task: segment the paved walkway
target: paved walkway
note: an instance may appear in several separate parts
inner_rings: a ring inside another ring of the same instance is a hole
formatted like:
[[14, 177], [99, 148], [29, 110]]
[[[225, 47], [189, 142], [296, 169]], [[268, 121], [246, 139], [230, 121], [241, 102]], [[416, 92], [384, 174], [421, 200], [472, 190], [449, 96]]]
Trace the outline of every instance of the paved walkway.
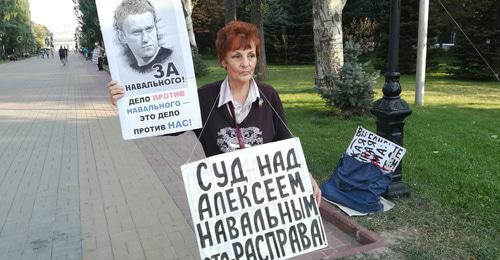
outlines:
[[[62, 66], [57, 59], [42, 59], [34, 58], [0, 65], [0, 260], [33, 259], [135, 259], [198, 259], [195, 237], [190, 224], [190, 216], [179, 166], [184, 163], [196, 140], [190, 132], [177, 137], [146, 138], [134, 141], [123, 141], [119, 131], [119, 124], [115, 109], [110, 106], [105, 85], [110, 79], [108, 72], [98, 72], [97, 67], [75, 54], [70, 54], [68, 66]], [[330, 248], [307, 256], [301, 259], [313, 259], [346, 254], [343, 249], [351, 250], [361, 245], [331, 224], [326, 225]], [[201, 151], [196, 151], [193, 160], [202, 158]]]
[[[0, 194], [0, 259], [194, 259], [198, 257], [193, 233], [183, 214], [177, 207], [136, 143], [123, 141], [119, 132], [119, 123], [115, 111], [109, 104], [105, 87], [110, 76], [105, 72], [97, 72], [96, 66], [84, 61], [76, 54], [70, 56], [68, 65], [63, 68], [57, 59], [32, 59], [0, 65]], [[173, 164], [162, 168], [165, 176], [171, 175]], [[195, 140], [190, 136], [184, 136], [183, 140]]]

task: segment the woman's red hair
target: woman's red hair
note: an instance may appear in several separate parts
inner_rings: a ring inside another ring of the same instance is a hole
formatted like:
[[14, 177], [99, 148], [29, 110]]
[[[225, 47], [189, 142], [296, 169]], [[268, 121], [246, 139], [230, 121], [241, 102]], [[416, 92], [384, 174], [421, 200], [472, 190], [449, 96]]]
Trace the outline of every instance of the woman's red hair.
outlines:
[[219, 63], [223, 61], [228, 52], [241, 49], [247, 49], [251, 48], [251, 43], [255, 44], [257, 58], [259, 57], [260, 51], [260, 39], [258, 31], [256, 26], [250, 23], [239, 21], [231, 21], [222, 28], [217, 32], [216, 45], [218, 56]]

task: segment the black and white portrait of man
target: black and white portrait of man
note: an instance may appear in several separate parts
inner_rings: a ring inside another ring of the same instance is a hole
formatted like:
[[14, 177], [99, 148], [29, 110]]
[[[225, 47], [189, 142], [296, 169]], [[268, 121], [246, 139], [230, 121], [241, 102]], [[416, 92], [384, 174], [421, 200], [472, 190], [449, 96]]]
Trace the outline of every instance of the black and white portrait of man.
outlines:
[[123, 52], [126, 57], [131, 68], [136, 71], [142, 73], [146, 73], [152, 71], [152, 65], [165, 62], [172, 54], [172, 49], [160, 46], [160, 37], [157, 16], [154, 8], [148, 0], [124, 0], [116, 9], [114, 13], [114, 28], [117, 34], [117, 37], [123, 47]]

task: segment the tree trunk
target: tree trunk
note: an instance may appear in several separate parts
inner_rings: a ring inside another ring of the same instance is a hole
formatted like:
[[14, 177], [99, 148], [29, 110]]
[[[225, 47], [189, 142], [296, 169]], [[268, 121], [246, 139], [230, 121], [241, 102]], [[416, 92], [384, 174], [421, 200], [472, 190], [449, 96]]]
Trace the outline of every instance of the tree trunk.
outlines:
[[182, 0], [183, 11], [184, 13], [187, 30], [189, 40], [192, 51], [193, 49], [197, 51], [197, 46], [194, 32], [192, 19], [191, 16], [192, 12], [192, 8], [193, 8], [191, 0]]
[[236, 10], [236, 0], [224, 0], [225, 14], [225, 22], [226, 24], [231, 21], [233, 21], [237, 19]]
[[261, 42], [260, 45], [260, 55], [257, 64], [255, 73], [258, 80], [265, 81], [267, 78], [267, 66], [265, 49], [264, 34], [262, 17], [261, 12], [261, 0], [252, 0], [251, 11], [251, 22], [256, 25], [259, 33]]
[[334, 77], [338, 74], [339, 70], [343, 65], [342, 16], [342, 12], [347, 0], [313, 0], [313, 21], [314, 41], [316, 61], [315, 64], [316, 70], [315, 81], [316, 87], [324, 87], [327, 77]]

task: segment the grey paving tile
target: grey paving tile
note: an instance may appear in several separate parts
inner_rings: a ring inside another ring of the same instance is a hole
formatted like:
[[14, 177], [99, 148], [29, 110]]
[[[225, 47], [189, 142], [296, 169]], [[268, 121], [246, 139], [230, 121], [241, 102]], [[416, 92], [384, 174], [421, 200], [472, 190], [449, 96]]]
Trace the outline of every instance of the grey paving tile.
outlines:
[[[74, 248], [80, 237], [79, 224], [79, 192], [77, 179], [78, 173], [74, 166], [78, 164], [76, 157], [76, 125], [74, 121], [69, 120], [74, 113], [70, 108], [74, 106], [76, 86], [71, 84], [69, 74], [76, 71], [61, 71], [57, 63], [42, 63], [34, 58], [1, 66], [0, 73], [11, 73], [7, 76], [1, 75], [0, 89], [2, 89], [2, 97], [16, 102], [0, 102], [0, 121], [12, 119], [9, 129], [0, 129], [3, 138], [8, 139], [7, 145], [0, 141], [0, 194], [0, 233], [0, 258], [15, 259], [51, 259], [54, 236], [53, 230], [59, 220], [65, 220], [57, 217], [58, 201], [65, 197], [69, 198], [68, 206], [64, 208], [66, 213], [75, 213], [66, 227], [78, 226], [78, 231], [72, 230], [76, 238]], [[22, 71], [30, 73], [30, 77], [19, 77], [20, 66]], [[74, 259], [80, 258], [80, 250], [73, 252], [65, 252], [74, 255]], [[57, 193], [67, 187], [67, 193]], [[28, 95], [19, 95], [19, 93], [31, 93]], [[7, 244], [3, 239], [9, 239]]]

